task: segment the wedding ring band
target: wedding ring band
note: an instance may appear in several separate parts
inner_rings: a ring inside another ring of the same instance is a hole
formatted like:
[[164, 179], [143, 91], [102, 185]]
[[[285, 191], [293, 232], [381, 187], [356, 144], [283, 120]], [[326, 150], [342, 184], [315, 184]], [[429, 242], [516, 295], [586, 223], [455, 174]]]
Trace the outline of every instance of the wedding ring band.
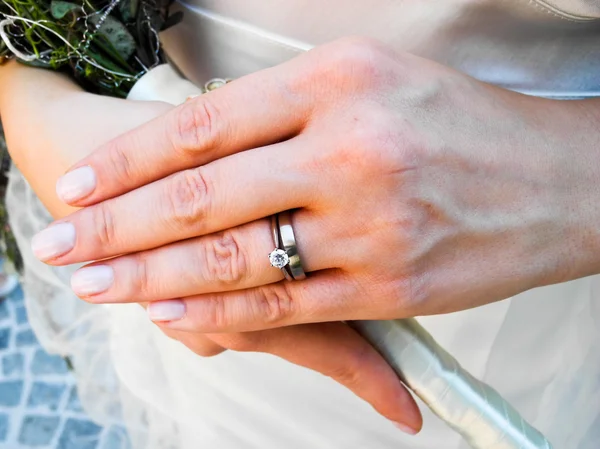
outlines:
[[276, 214], [271, 217], [271, 226], [275, 245], [275, 249], [269, 254], [269, 260], [272, 266], [281, 270], [283, 273], [286, 280], [290, 281], [294, 280], [289, 269], [289, 256], [282, 246], [281, 241], [281, 237], [279, 231], [278, 215]]
[[303, 268], [297, 246], [291, 219], [291, 211], [285, 211], [278, 214], [277, 217], [281, 246], [286, 252], [289, 258], [289, 262], [288, 267], [294, 280], [302, 280], [306, 278], [306, 275]]
[[269, 254], [269, 259], [272, 266], [281, 269], [284, 275], [287, 280], [302, 280], [307, 277], [303, 269], [297, 246], [293, 229], [291, 222], [291, 211], [285, 211], [278, 214], [273, 215], [271, 219], [271, 225], [276, 249]]

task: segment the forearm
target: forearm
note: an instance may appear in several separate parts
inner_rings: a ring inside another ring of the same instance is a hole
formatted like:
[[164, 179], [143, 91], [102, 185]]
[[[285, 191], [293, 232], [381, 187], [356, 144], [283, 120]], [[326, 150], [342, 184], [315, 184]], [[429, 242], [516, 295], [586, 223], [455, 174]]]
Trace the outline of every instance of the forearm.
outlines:
[[69, 166], [73, 161], [86, 154], [83, 148], [73, 148], [53, 143], [64, 142], [64, 138], [56, 140], [61, 134], [68, 135], [77, 130], [76, 125], [60, 119], [70, 117], [67, 108], [82, 96], [81, 90], [64, 76], [53, 72], [32, 69], [13, 62], [0, 68], [0, 111], [10, 154], [14, 162], [22, 172], [38, 195], [56, 217], [69, 213], [72, 209], [58, 203], [55, 197], [53, 183]]
[[58, 200], [55, 191], [56, 180], [70, 167], [100, 145], [169, 109], [170, 105], [155, 103], [137, 103], [86, 93], [67, 77], [51, 71], [35, 69], [12, 63], [0, 67], [0, 111], [11, 156], [34, 190], [51, 213], [56, 217], [67, 215], [74, 210]]

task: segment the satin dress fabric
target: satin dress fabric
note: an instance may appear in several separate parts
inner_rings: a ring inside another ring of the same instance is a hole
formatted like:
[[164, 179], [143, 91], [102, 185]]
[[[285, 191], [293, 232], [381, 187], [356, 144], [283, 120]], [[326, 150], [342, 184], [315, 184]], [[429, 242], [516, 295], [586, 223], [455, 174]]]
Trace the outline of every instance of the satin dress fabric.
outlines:
[[[128, 424], [134, 449], [248, 448], [431, 449], [466, 449], [466, 444], [423, 406], [424, 430], [417, 436], [406, 436], [342, 386], [316, 373], [265, 354], [227, 353], [204, 360], [158, 331], [137, 305], [94, 306], [77, 300], [68, 288], [69, 269], [48, 268], [25, 253], [27, 302], [38, 337], [49, 350], [70, 356], [76, 368], [82, 400], [87, 410], [103, 424], [123, 420]], [[281, 63], [317, 45], [348, 35], [371, 36], [400, 51], [408, 51], [453, 67], [483, 81], [529, 94], [567, 100], [600, 96], [600, 1], [456, 0], [327, 0], [197, 0], [176, 5], [185, 13], [183, 22], [162, 35], [166, 52], [183, 74], [198, 85], [214, 77], [237, 77]], [[468, 370], [498, 390], [532, 424], [546, 434], [556, 449], [597, 449], [600, 445], [600, 277], [594, 276], [567, 283], [535, 289], [498, 303], [467, 311], [419, 319], [436, 340]], [[24, 246], [50, 219], [20, 175], [14, 170], [7, 200], [18, 241]]]

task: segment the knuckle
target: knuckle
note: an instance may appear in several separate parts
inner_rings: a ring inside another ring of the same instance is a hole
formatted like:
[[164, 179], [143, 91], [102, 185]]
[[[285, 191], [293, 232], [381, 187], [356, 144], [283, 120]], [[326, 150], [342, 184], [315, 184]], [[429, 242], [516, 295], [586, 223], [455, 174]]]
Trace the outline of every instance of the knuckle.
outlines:
[[114, 221], [114, 216], [109, 205], [111, 203], [103, 202], [92, 207], [93, 222], [95, 229], [95, 234], [97, 237], [99, 247], [103, 249], [103, 253], [109, 252], [110, 247], [118, 244], [118, 235], [116, 230], [117, 228]]
[[361, 386], [364, 380], [364, 369], [369, 366], [370, 362], [369, 351], [369, 347], [364, 347], [353, 351], [345, 360], [343, 366], [342, 364], [334, 366], [325, 374], [333, 379], [351, 389], [355, 389]]
[[179, 230], [192, 228], [195, 229], [202, 225], [203, 219], [208, 213], [210, 206], [210, 197], [208, 183], [202, 167], [186, 170], [173, 175], [169, 180], [167, 186], [167, 202], [166, 219]]
[[203, 341], [191, 341], [184, 343], [186, 346], [196, 354], [202, 357], [207, 358], [216, 356], [224, 352], [225, 349], [217, 345], [212, 343], [207, 339], [203, 339]]
[[206, 296], [202, 299], [205, 312], [202, 316], [198, 316], [197, 319], [202, 323], [210, 330], [221, 332], [229, 328], [234, 321], [234, 317], [230, 315], [231, 311], [227, 306], [224, 300], [218, 295], [204, 295]]
[[377, 41], [373, 39], [362, 37], [347, 37], [334, 42], [330, 54], [330, 73], [336, 77], [340, 77], [351, 86], [357, 86], [370, 87], [375, 81], [379, 79], [387, 57], [387, 52], [383, 50], [383, 45]]
[[260, 332], [251, 332], [247, 333], [230, 334], [227, 339], [226, 347], [234, 351], [239, 352], [257, 352], [261, 350], [262, 346], [262, 340]]
[[110, 176], [116, 183], [120, 184], [129, 185], [132, 179], [136, 178], [133, 167], [136, 166], [131, 159], [131, 157], [122, 144], [120, 140], [114, 140], [108, 144], [107, 159], [110, 166], [109, 170]]
[[390, 166], [390, 158], [395, 158], [396, 145], [394, 124], [388, 113], [371, 108], [368, 114], [354, 114], [349, 117], [347, 124], [348, 131], [330, 153], [323, 156], [334, 159], [327, 162], [336, 167], [347, 168], [359, 175], [369, 176], [387, 170]]
[[195, 347], [191, 347], [188, 345], [186, 345], [187, 347], [193, 351], [193, 352], [201, 357], [206, 358], [214, 357], [224, 352], [224, 350], [220, 348], [214, 347], [206, 348], [208, 347], [199, 347], [193, 346]]
[[220, 233], [209, 239], [204, 248], [204, 254], [205, 260], [203, 265], [207, 271], [206, 278], [215, 281], [228, 285], [238, 283], [248, 275], [248, 266], [247, 262], [248, 258], [239, 242], [239, 235], [234, 231], [229, 230]]
[[332, 378], [332, 379], [349, 388], [352, 389], [360, 383], [360, 376], [357, 372], [346, 366], [340, 366], [332, 369], [327, 375]]
[[371, 106], [366, 114], [356, 114], [351, 116], [348, 125], [349, 131], [333, 152], [335, 166], [346, 167], [351, 167], [356, 175], [370, 178], [374, 175], [380, 175], [400, 172], [413, 168], [418, 164], [421, 152], [418, 136], [408, 123], [404, 123], [403, 119], [391, 112], [384, 106]]
[[175, 110], [171, 127], [172, 131], [170, 135], [173, 150], [185, 157], [191, 157], [195, 160], [200, 152], [210, 151], [215, 145], [219, 138], [220, 132], [219, 126], [223, 123], [219, 118], [219, 111], [215, 104], [204, 95], [203, 95], [188, 101]]
[[254, 315], [261, 318], [262, 322], [272, 325], [277, 325], [282, 324], [290, 319], [294, 313], [294, 303], [287, 283], [283, 282], [276, 284], [254, 290], [254, 299], [253, 303], [256, 307]]
[[147, 258], [140, 254], [133, 256], [134, 272], [134, 278], [130, 285], [130, 296], [137, 295], [143, 298], [155, 298], [150, 279], [152, 279], [149, 272], [149, 266]]
[[378, 41], [361, 37], [346, 37], [310, 51], [311, 61], [294, 75], [289, 82], [289, 91], [294, 92], [312, 92], [318, 89], [320, 97], [329, 100], [339, 97], [342, 93], [362, 93], [371, 91], [374, 86], [379, 83], [383, 75], [388, 76], [390, 66], [388, 53]]
[[356, 65], [368, 64], [369, 66], [374, 57], [383, 52], [384, 48], [383, 44], [374, 38], [363, 36], [348, 36], [339, 39], [331, 44], [336, 47], [335, 52], [338, 56], [340, 61], [346, 61], [350, 63], [356, 63]]
[[212, 357], [222, 353], [226, 349], [211, 341], [210, 339], [203, 335], [185, 332], [175, 331], [161, 327], [161, 329], [165, 335], [174, 340], [178, 341], [196, 354], [202, 357]]

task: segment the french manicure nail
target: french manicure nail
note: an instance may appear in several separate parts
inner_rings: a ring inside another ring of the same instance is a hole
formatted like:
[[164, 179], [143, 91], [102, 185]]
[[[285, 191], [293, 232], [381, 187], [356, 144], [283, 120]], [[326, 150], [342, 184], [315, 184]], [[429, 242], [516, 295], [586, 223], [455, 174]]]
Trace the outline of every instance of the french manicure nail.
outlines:
[[67, 173], [58, 179], [56, 186], [57, 195], [63, 202], [70, 203], [81, 199], [91, 194], [96, 187], [96, 177], [93, 169], [87, 165], [76, 169]]
[[114, 272], [111, 266], [99, 265], [98, 266], [94, 266], [82, 268], [75, 272], [71, 278], [71, 287], [78, 296], [88, 296], [103, 293], [111, 287], [114, 281]]
[[49, 227], [35, 235], [32, 240], [31, 246], [33, 252], [37, 258], [43, 261], [49, 260], [64, 254], [70, 251], [74, 248], [76, 235], [75, 228], [71, 223], [60, 223]]
[[410, 435], [415, 435], [419, 432], [418, 431], [402, 423], [398, 422], [394, 422], [395, 426], [404, 432]]
[[174, 321], [182, 319], [186, 312], [185, 302], [179, 300], [169, 300], [165, 301], [161, 301], [153, 302], [148, 305], [147, 312], [151, 321]]

